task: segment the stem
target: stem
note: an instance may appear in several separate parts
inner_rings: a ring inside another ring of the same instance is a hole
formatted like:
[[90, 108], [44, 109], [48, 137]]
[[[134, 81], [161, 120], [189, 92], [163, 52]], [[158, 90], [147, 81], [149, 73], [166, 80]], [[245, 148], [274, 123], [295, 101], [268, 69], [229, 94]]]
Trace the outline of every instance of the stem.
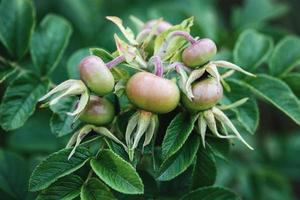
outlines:
[[175, 31], [171, 33], [168, 37], [169, 40], [176, 36], [184, 37], [184, 38], [192, 44], [196, 43], [197, 40], [192, 37], [188, 32], [182, 31]]
[[121, 55], [117, 57], [107, 63], [106, 62], [106, 66], [110, 69], [115, 66], [126, 60], [124, 55]]
[[179, 62], [175, 62], [173, 63], [170, 65], [169, 65], [167, 70], [171, 70], [174, 69], [178, 72], [179, 72], [179, 68], [181, 68], [188, 73], [190, 73], [192, 70], [185, 66], [183, 63]]
[[162, 77], [164, 71], [163, 68], [161, 58], [158, 56], [154, 56], [153, 58], [152, 56], [152, 61], [155, 67], [155, 75], [160, 76], [158, 77]]
[[138, 43], [142, 42], [146, 37], [147, 35], [151, 33], [151, 29], [147, 29], [143, 30], [138, 34], [136, 39]]
[[176, 31], [169, 33], [169, 34], [163, 44], [161, 45], [160, 49], [159, 49], [157, 54], [161, 56], [162, 55], [166, 53], [166, 49], [167, 49], [169, 45], [171, 40], [175, 37], [182, 37], [186, 40], [192, 44], [196, 43], [197, 41], [197, 39], [193, 38], [188, 32], [182, 31]]
[[91, 169], [88, 174], [87, 179], [86, 177], [85, 183], [87, 183], [90, 178], [91, 178], [93, 174], [93, 170]]

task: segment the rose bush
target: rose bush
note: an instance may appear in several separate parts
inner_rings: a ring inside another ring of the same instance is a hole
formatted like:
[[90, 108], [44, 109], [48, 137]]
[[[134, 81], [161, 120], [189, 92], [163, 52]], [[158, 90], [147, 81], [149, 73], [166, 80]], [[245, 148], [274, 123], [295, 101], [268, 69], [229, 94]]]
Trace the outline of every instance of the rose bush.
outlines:
[[[197, 15], [174, 25], [162, 19], [154, 19], [144, 22], [136, 17], [131, 17], [135, 30], [125, 26], [120, 18], [111, 16], [106, 18], [117, 26], [120, 31], [114, 35], [106, 34], [101, 35], [101, 39], [114, 38], [114, 52], [94, 47], [99, 44], [92, 40], [93, 48], [80, 49], [73, 54], [67, 63], [68, 79], [63, 81], [56, 81], [60, 74], [56, 68], [66, 48], [72, 33], [72, 28], [68, 21], [57, 15], [48, 15], [35, 27], [35, 14], [33, 3], [28, 0], [2, 0], [0, 6], [0, 40], [5, 50], [0, 59], [0, 81], [5, 89], [0, 106], [0, 124], [2, 129], [12, 132], [31, 123], [32, 113], [40, 122], [29, 127], [30, 131], [34, 135], [34, 127], [39, 127], [45, 117], [39, 117], [40, 113], [51, 113], [50, 126], [52, 133], [59, 138], [60, 146], [45, 145], [45, 141], [51, 142], [44, 125], [36, 131], [40, 139], [28, 137], [28, 142], [18, 142], [17, 138], [11, 139], [11, 144], [21, 148], [28, 143], [32, 150], [49, 148], [50, 155], [40, 160], [33, 160], [30, 165], [13, 153], [0, 152], [3, 163], [0, 167], [0, 174], [16, 174], [17, 179], [0, 180], [0, 189], [15, 199], [25, 198], [25, 194], [29, 194], [38, 199], [73, 199], [80, 198], [85, 200], [102, 198], [111, 199], [161, 199], [165, 198], [178, 199], [239, 199], [238, 195], [230, 190], [235, 188], [218, 187], [217, 172], [223, 165], [219, 160], [231, 160], [228, 153], [231, 146], [246, 157], [257, 154], [262, 149], [253, 139], [252, 134], [256, 132], [259, 120], [259, 110], [256, 97], [269, 103], [284, 113], [297, 124], [300, 124], [300, 105], [297, 97], [298, 77], [295, 73], [299, 58], [299, 38], [295, 36], [288, 36], [278, 42], [275, 47], [272, 38], [254, 29], [246, 29], [237, 21], [238, 30], [236, 43], [234, 36], [224, 34], [222, 37], [228, 37], [226, 42], [216, 39], [214, 30], [200, 24]], [[255, 183], [264, 180], [276, 181], [265, 171], [257, 171], [246, 164], [244, 168], [250, 167], [253, 177], [262, 176], [267, 179], [255, 179]], [[28, 187], [32, 194], [23, 189], [15, 193], [15, 187], [18, 183], [19, 177], [29, 182]], [[23, 170], [27, 177], [22, 178], [15, 166], [25, 166]], [[201, 29], [201, 34], [195, 35], [190, 33], [192, 28]], [[248, 13], [247, 6], [242, 8], [240, 14]], [[85, 27], [87, 32], [92, 32], [93, 27]], [[247, 24], [247, 17], [240, 17]], [[233, 178], [227, 182], [239, 182]], [[61, 145], [65, 147], [54, 153]], [[234, 52], [228, 52], [231, 46]], [[253, 21], [248, 24], [252, 28]]]

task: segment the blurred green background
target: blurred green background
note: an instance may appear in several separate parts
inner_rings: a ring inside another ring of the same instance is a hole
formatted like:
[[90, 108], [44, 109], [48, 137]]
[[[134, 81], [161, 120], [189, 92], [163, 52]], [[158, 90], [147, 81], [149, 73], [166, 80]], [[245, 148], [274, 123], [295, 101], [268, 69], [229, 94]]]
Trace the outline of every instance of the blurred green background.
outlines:
[[[275, 42], [289, 34], [300, 35], [300, 0], [277, 1], [273, 0], [35, 0], [38, 22], [48, 13], [54, 13], [63, 16], [71, 22], [74, 30], [69, 46], [59, 66], [53, 74], [53, 80], [59, 82], [67, 78], [67, 68], [70, 64], [69, 59], [74, 52], [84, 53], [86, 48], [95, 47], [101, 47], [113, 51], [115, 47], [112, 34], [118, 31], [113, 24], [106, 20], [105, 16], [114, 15], [123, 19], [126, 25], [132, 25], [129, 16], [134, 15], [145, 21], [154, 18], [162, 18], [174, 24], [179, 23], [184, 19], [191, 16], [195, 16], [195, 25], [192, 30], [192, 36], [209, 37], [215, 40], [219, 48], [219, 52], [229, 60], [232, 60], [232, 50], [240, 32], [248, 28], [253, 28], [261, 32], [272, 36]], [[255, 147], [256, 151], [250, 151], [237, 145], [233, 148], [228, 161], [218, 160], [218, 179], [216, 184], [226, 186], [233, 189], [246, 200], [287, 200], [300, 198], [300, 128], [288, 119], [281, 113], [265, 103], [260, 102], [260, 125], [256, 134], [247, 138]], [[50, 112], [45, 109], [40, 109], [23, 127], [8, 134], [1, 130], [0, 143], [2, 148], [0, 156], [7, 161], [0, 165], [0, 189], [5, 180], [16, 186], [0, 191], [0, 199], [33, 199], [35, 194], [27, 192], [28, 178], [33, 167], [40, 159], [52, 152], [64, 147], [68, 138], [57, 138], [52, 134], [49, 126]], [[4, 176], [8, 173], [14, 174], [15, 180], [6, 180]], [[0, 88], [0, 95], [3, 95], [4, 84]], [[299, 89], [296, 93], [300, 98]], [[2, 51], [3, 47], [0, 47], [0, 55]]]

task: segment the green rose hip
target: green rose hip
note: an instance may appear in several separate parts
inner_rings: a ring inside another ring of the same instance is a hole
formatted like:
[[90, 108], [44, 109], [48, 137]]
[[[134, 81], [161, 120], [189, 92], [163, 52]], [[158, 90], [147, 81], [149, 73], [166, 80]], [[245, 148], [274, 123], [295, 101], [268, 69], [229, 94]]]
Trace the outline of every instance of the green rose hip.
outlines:
[[211, 60], [215, 55], [217, 51], [217, 48], [215, 44], [212, 40], [205, 38], [206, 39], [201, 39], [196, 41], [184, 50], [182, 54], [182, 60], [185, 65], [192, 68], [203, 65], [204, 64]]
[[155, 113], [167, 113], [175, 109], [179, 102], [180, 98], [180, 93], [176, 83], [164, 78], [155, 75], [151, 73], [145, 72], [139, 72], [130, 78], [126, 86], [126, 92], [128, 97], [131, 102], [139, 108], [148, 111]]
[[80, 66], [80, 76], [81, 78], [91, 91], [100, 96], [106, 95], [107, 94], [113, 91], [114, 85], [114, 78], [112, 74], [103, 61], [99, 57], [95, 56], [88, 56], [81, 61]]
[[104, 98], [101, 98], [97, 96], [91, 94], [88, 104], [82, 114], [81, 114], [79, 119], [84, 122], [89, 124], [98, 125], [105, 125], [111, 123], [115, 115], [115, 111], [114, 106], [111, 102]]
[[223, 96], [223, 89], [221, 83], [219, 82], [214, 78], [207, 78], [207, 79], [197, 82], [192, 85], [192, 91], [194, 98], [192, 98], [192, 101], [187, 98], [183, 93], [182, 98], [182, 102], [184, 106], [188, 109], [192, 111], [200, 111], [208, 109], [212, 107], [218, 103]]

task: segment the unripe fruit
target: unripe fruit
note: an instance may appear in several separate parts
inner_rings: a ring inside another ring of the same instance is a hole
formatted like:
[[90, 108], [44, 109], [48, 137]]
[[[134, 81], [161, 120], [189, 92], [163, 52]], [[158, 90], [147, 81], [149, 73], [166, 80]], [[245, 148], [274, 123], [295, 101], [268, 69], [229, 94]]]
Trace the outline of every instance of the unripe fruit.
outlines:
[[104, 98], [101, 98], [97, 96], [93, 95], [91, 95], [89, 101], [89, 102], [82, 114], [80, 115], [79, 119], [84, 122], [89, 124], [98, 125], [104, 125], [109, 124], [113, 120], [115, 113], [114, 107], [112, 103]]
[[215, 44], [212, 40], [205, 38], [206, 39], [201, 39], [192, 44], [183, 51], [182, 56], [182, 60], [185, 65], [189, 67], [195, 67], [200, 66], [206, 63], [212, 59], [215, 55], [217, 51], [217, 48]]
[[113, 91], [114, 85], [114, 78], [112, 74], [103, 61], [99, 57], [91, 55], [83, 59], [80, 63], [80, 76], [81, 78], [91, 91], [100, 96], [106, 95], [112, 91]]
[[219, 82], [214, 78], [208, 78], [206, 79], [198, 82], [192, 85], [192, 92], [194, 96], [194, 97], [191, 102], [185, 95], [182, 95], [182, 102], [185, 107], [190, 110], [195, 111], [200, 111], [208, 109], [212, 107], [217, 104], [222, 97], [223, 95], [223, 89], [221, 83]]
[[180, 98], [180, 93], [176, 83], [164, 78], [155, 75], [148, 72], [139, 72], [130, 78], [126, 86], [126, 92], [128, 97], [131, 102], [139, 108], [155, 113], [167, 113], [175, 109], [179, 102]]
[[154, 27], [152, 26], [157, 26], [156, 31], [155, 35], [156, 34], [157, 35], [162, 32], [172, 27], [173, 26], [169, 23], [165, 21], [153, 20], [149, 20], [151, 21], [146, 22], [142, 29], [143, 30], [150, 29], [150, 30]]

